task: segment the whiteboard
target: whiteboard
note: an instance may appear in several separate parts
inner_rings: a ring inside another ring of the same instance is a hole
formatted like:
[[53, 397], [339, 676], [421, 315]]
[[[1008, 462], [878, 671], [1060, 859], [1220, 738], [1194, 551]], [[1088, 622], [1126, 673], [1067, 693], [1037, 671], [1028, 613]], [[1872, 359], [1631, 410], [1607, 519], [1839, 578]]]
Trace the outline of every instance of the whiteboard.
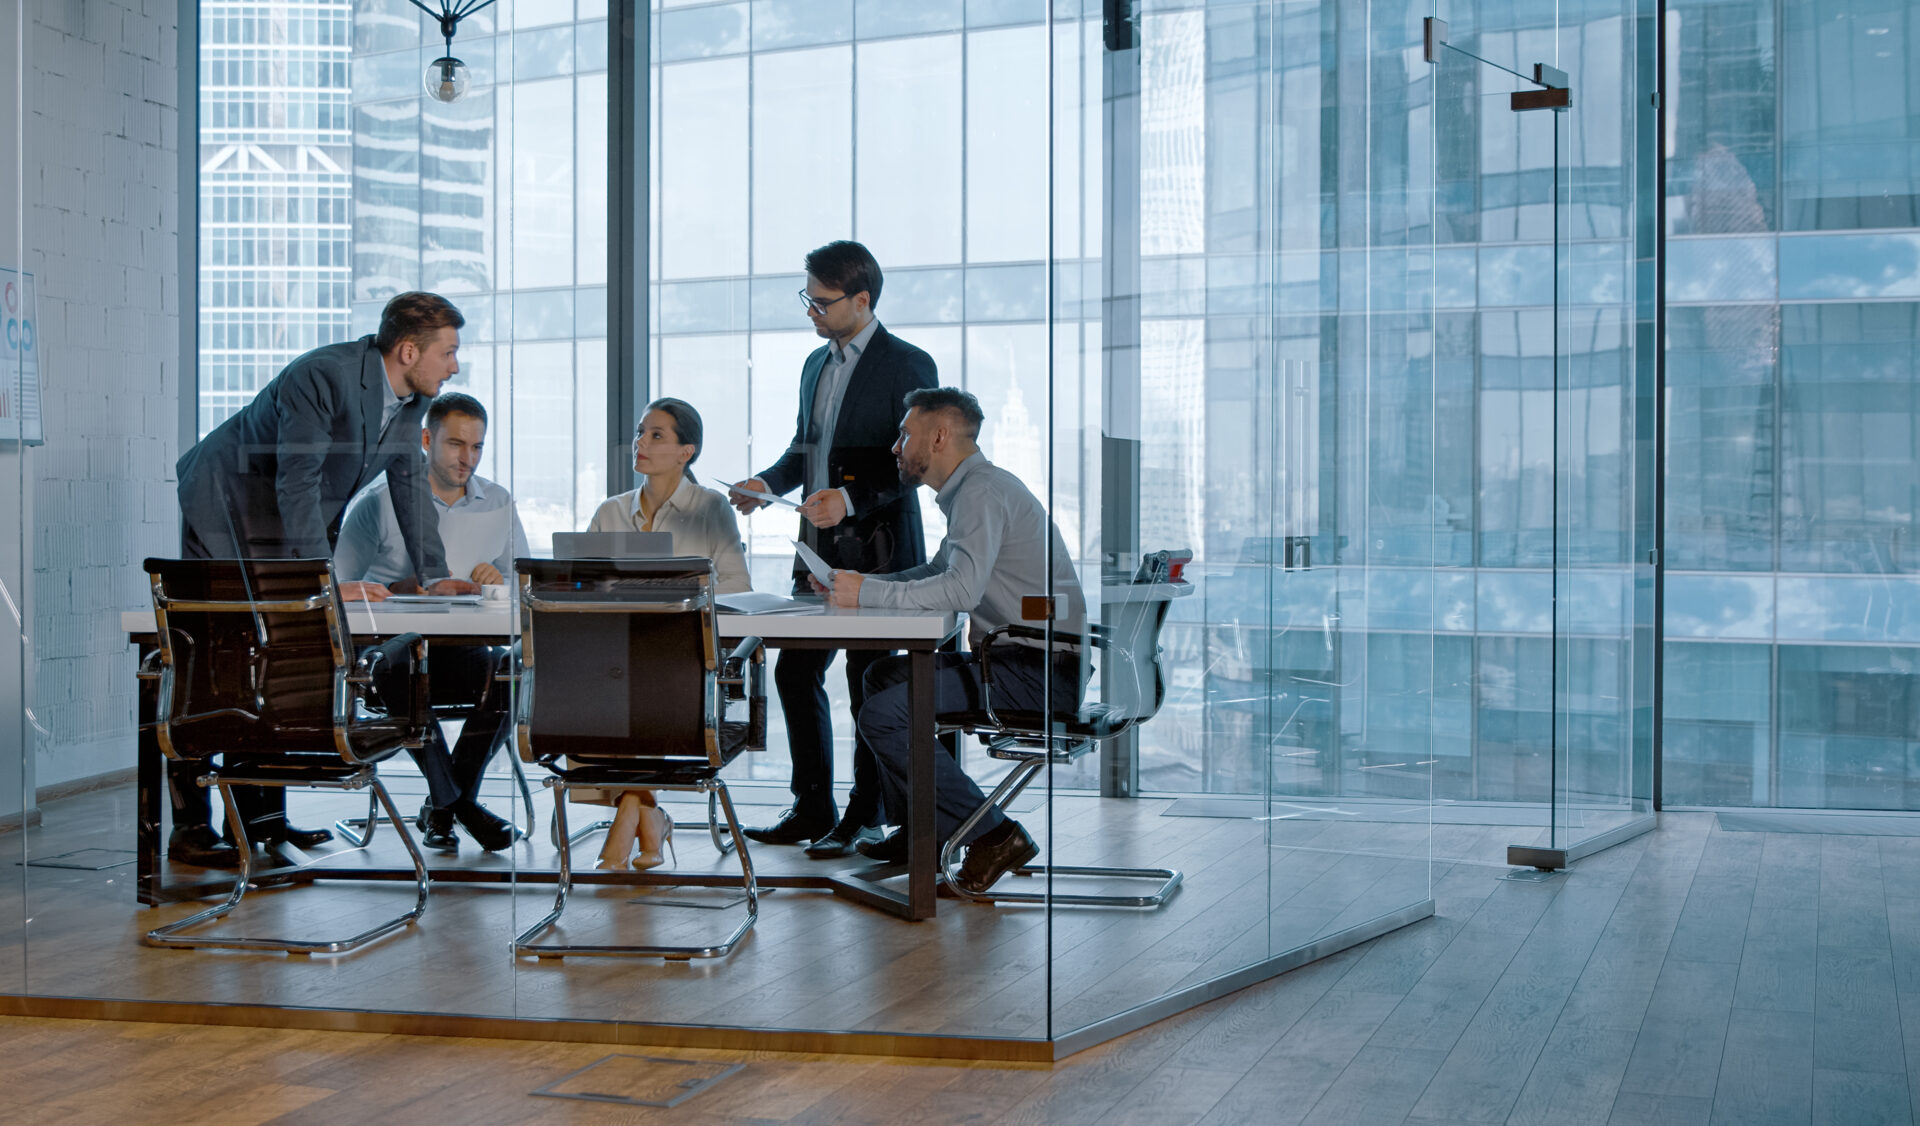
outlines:
[[40, 445], [44, 440], [41, 405], [41, 338], [34, 275], [0, 265], [0, 441], [20, 441]]

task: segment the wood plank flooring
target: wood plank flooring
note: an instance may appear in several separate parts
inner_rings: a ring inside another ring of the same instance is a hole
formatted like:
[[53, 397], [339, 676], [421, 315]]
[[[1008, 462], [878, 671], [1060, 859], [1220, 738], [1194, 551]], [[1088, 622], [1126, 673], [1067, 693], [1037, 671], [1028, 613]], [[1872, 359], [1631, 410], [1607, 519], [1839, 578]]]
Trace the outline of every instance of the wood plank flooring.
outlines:
[[[654, 1049], [653, 1055], [745, 1061], [743, 1073], [673, 1110], [650, 1111], [530, 1098], [527, 1092], [615, 1050], [589, 1045], [14, 1019], [0, 1021], [0, 1075], [12, 1121], [524, 1122], [829, 1123], [833, 1122], [1406, 1124], [1863, 1123], [1915, 1121], [1920, 1063], [1920, 837], [1723, 832], [1710, 814], [1666, 814], [1660, 828], [1542, 882], [1506, 881], [1497, 857], [1514, 830], [1448, 825], [1433, 830], [1435, 917], [1049, 1067]], [[896, 923], [821, 897], [781, 893], [783, 941], [760, 941], [750, 961], [658, 977], [622, 963], [589, 962], [510, 973], [465, 995], [466, 1002], [556, 1012], [590, 1009], [630, 1016], [695, 1005], [713, 1021], [813, 1011], [867, 1027], [1029, 1033], [1037, 1010], [1027, 997], [1045, 966], [1034, 913], [948, 909], [933, 928]], [[1330, 920], [1394, 874], [1393, 838], [1370, 834], [1370, 847], [1307, 830], [1276, 849], [1273, 877], [1244, 861], [1244, 823], [1192, 819], [1176, 834], [1124, 820], [1125, 809], [1060, 810], [1056, 839], [1098, 841], [1119, 817], [1143, 853], [1157, 848], [1202, 872], [1225, 868], [1242, 878], [1201, 881], [1186, 910], [1116, 918], [1106, 911], [1056, 919], [1055, 943], [1089, 951], [1086, 965], [1056, 963], [1054, 985], [1062, 1012], [1092, 996], [1110, 1004], [1126, 977], [1154, 990], [1186, 980], [1247, 931], [1283, 925], [1263, 907], [1269, 894]], [[113, 958], [80, 956], [78, 971], [12, 955], [0, 976], [87, 972], [170, 992], [219, 986], [323, 1003], [417, 988], [429, 962], [447, 959], [481, 979], [500, 958], [491, 946], [464, 956], [409, 936], [368, 983], [370, 960], [300, 961], [162, 951], [164, 972], [115, 970]], [[472, 891], [434, 900], [442, 937], [485, 922], [517, 893]], [[107, 905], [73, 919], [114, 929], [116, 960], [130, 963], [124, 905]]]
[[[493, 857], [472, 850], [432, 863], [498, 871], [502, 884], [438, 884], [418, 925], [347, 957], [294, 959], [275, 953], [154, 951], [139, 944], [140, 932], [198, 910], [202, 903], [137, 908], [129, 868], [89, 871], [5, 867], [22, 878], [0, 889], [0, 919], [32, 918], [25, 939], [0, 932], [0, 988], [9, 988], [7, 961], [21, 967], [11, 991], [162, 1001], [213, 1001], [519, 1017], [1026, 1038], [1064, 1033], [1426, 898], [1427, 827], [1403, 823], [1287, 822], [1160, 816], [1167, 803], [1075, 797], [1020, 814], [1055, 863], [1179, 867], [1187, 876], [1180, 893], [1158, 911], [1059, 907], [1051, 924], [1039, 907], [996, 907], [946, 900], [932, 923], [907, 923], [822, 892], [782, 889], [764, 894], [757, 928], [724, 964], [628, 959], [515, 960], [507, 951], [510, 937], [544, 915], [553, 901], [552, 885], [511, 881], [516, 865], [553, 867], [543, 813], [537, 838]], [[716, 888], [658, 892], [606, 885], [576, 888], [562, 926], [570, 942], [696, 942], [726, 934], [740, 909], [694, 910], [686, 902], [723, 902], [734, 895]], [[413, 890], [403, 882], [331, 881], [255, 893], [212, 930], [227, 934], [328, 936], [352, 933], [410, 905]], [[23, 838], [34, 857], [87, 847], [124, 847], [132, 794], [116, 789], [48, 805], [43, 826]], [[737, 874], [737, 862], [717, 856], [703, 832], [681, 831], [675, 861], [681, 870]], [[315, 851], [328, 867], [406, 864], [390, 828], [368, 852]], [[297, 819], [313, 823], [364, 810], [364, 798], [297, 794]], [[817, 866], [792, 848], [754, 848], [759, 871]], [[0, 863], [17, 860], [22, 838], [0, 838]], [[574, 850], [588, 864], [598, 844], [589, 838]], [[681, 804], [683, 821], [704, 810]]]

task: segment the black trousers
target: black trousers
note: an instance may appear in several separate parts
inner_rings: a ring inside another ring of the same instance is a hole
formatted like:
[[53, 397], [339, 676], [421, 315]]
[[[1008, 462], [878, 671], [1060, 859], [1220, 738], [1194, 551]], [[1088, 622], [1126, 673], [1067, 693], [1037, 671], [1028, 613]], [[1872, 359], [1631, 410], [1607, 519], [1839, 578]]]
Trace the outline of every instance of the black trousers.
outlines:
[[[826, 671], [838, 650], [782, 649], [775, 660], [774, 680], [787, 725], [792, 765], [791, 788], [797, 805], [831, 799], [834, 771], [831, 708], [825, 688]], [[862, 825], [878, 825], [881, 813], [878, 770], [873, 752], [856, 724], [852, 788], [844, 818]], [[847, 650], [845, 663], [853, 717], [858, 717], [866, 698], [866, 674], [869, 667], [893, 653], [873, 650]]]
[[[509, 689], [493, 680], [505, 649], [476, 645], [435, 645], [429, 651], [428, 670], [431, 701], [435, 707], [468, 706], [472, 709], [450, 751], [440, 723], [431, 724], [425, 745], [409, 751], [427, 781], [432, 806], [445, 811], [461, 801], [476, 799], [484, 769], [507, 732]], [[374, 675], [374, 696], [402, 700], [412, 670], [402, 663], [379, 664]]]
[[[874, 665], [868, 675], [867, 701], [859, 717], [859, 730], [875, 750], [887, 820], [905, 828], [908, 820], [911, 747], [909, 659], [902, 657]], [[1005, 644], [993, 650], [994, 698], [995, 707], [1016, 711], [1040, 712], [1050, 704], [1054, 712], [1073, 713], [1082, 698], [1086, 676], [1079, 654], [1048, 654], [1040, 649]], [[934, 654], [934, 708], [936, 718], [968, 713], [980, 708], [981, 679], [979, 659], [974, 653], [941, 652]], [[937, 834], [945, 842], [987, 798], [951, 753], [934, 755]], [[962, 845], [1000, 826], [1007, 818], [993, 809], [976, 824]]]

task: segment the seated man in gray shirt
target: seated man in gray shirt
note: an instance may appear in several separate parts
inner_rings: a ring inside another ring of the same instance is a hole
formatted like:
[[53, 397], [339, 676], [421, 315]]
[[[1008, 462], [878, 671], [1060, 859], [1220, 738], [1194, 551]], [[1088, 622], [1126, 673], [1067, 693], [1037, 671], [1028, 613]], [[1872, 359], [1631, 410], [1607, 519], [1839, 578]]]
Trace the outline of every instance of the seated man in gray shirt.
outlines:
[[[929, 485], [948, 522], [948, 531], [931, 562], [902, 571], [870, 575], [835, 570], [831, 601], [839, 606], [967, 612], [973, 650], [995, 628], [1019, 621], [1022, 596], [1047, 593], [1050, 544], [1053, 594], [1065, 612], [1057, 616], [1052, 650], [1041, 641], [1009, 640], [992, 649], [993, 703], [1009, 710], [1071, 712], [1077, 709], [1086, 680], [1082, 643], [1086, 630], [1086, 606], [1071, 557], [1043, 505], [1019, 479], [988, 461], [976, 446], [983, 414], [974, 396], [954, 388], [917, 389], [905, 395], [906, 414], [893, 450], [903, 483]], [[892, 821], [902, 822], [907, 806], [910, 731], [906, 657], [877, 662], [867, 673], [866, 700], [857, 721], [878, 759], [884, 803]], [[974, 826], [957, 880], [969, 892], [982, 893], [1003, 875], [1035, 859], [1039, 850], [1024, 828], [995, 809]], [[935, 754], [937, 834], [945, 840], [986, 800], [980, 789], [950, 755]], [[978, 708], [981, 684], [977, 652], [935, 654], [935, 712], [944, 715]], [[863, 855], [894, 862], [906, 859], [906, 833], [897, 832], [883, 841], [860, 844]]]
[[[427, 780], [430, 797], [419, 818], [425, 846], [444, 851], [458, 850], [453, 828], [456, 819], [485, 850], [496, 851], [513, 843], [512, 826], [477, 802], [481, 776], [506, 730], [508, 693], [493, 681], [502, 650], [489, 645], [434, 645], [428, 661], [431, 697], [435, 704], [466, 704], [474, 706], [451, 753], [437, 723], [430, 728], [428, 744], [412, 753]], [[484, 447], [487, 425], [485, 407], [468, 395], [448, 392], [432, 401], [422, 435], [434, 510], [451, 574], [484, 585], [506, 583], [516, 557], [531, 554], [509, 490], [474, 473]], [[344, 518], [334, 552], [338, 580], [371, 583], [373, 601], [385, 597], [384, 585], [412, 574], [401, 529], [384, 478], [355, 497]]]

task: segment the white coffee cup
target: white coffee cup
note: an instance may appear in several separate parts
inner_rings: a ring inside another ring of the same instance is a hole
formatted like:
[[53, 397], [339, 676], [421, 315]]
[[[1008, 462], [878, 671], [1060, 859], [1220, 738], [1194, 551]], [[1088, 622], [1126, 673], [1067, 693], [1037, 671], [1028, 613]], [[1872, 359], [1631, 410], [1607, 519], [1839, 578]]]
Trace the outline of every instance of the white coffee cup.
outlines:
[[504, 584], [485, 584], [482, 588], [483, 596], [486, 601], [505, 601], [508, 596], [508, 586]]

